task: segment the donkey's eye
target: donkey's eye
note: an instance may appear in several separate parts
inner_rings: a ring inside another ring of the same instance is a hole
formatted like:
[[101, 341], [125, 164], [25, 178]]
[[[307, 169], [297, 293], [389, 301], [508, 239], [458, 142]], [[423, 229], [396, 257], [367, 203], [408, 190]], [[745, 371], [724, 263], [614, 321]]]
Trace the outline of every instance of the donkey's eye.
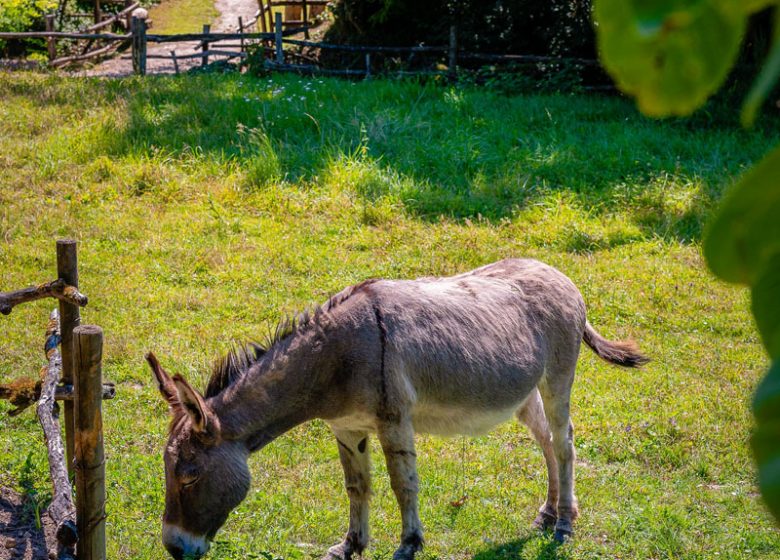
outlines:
[[197, 476], [191, 478], [187, 478], [187, 479], [182, 481], [182, 486], [183, 488], [187, 488], [193, 486], [197, 481], [199, 477]]
[[182, 487], [185, 488], [190, 487], [196, 483], [199, 478], [199, 473], [195, 470], [189, 470], [181, 475], [180, 480]]

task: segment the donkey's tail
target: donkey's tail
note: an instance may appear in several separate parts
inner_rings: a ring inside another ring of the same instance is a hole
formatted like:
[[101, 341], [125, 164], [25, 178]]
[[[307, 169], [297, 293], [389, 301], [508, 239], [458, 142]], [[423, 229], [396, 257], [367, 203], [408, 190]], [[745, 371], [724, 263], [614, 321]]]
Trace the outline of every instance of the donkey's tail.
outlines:
[[586, 325], [583, 337], [584, 342], [602, 359], [613, 364], [626, 367], [640, 367], [651, 360], [641, 353], [637, 345], [633, 340], [621, 341], [610, 341], [599, 334], [588, 321]]

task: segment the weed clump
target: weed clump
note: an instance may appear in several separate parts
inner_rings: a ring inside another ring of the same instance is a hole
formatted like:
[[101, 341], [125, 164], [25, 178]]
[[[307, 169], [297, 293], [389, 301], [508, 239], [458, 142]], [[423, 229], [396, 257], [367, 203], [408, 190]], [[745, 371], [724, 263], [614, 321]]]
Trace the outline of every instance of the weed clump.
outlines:
[[268, 135], [261, 129], [256, 128], [250, 129], [240, 127], [239, 132], [246, 135], [248, 139], [246, 147], [242, 148], [244, 163], [244, 178], [242, 184], [245, 190], [251, 191], [268, 187], [281, 181], [283, 176], [281, 161]]

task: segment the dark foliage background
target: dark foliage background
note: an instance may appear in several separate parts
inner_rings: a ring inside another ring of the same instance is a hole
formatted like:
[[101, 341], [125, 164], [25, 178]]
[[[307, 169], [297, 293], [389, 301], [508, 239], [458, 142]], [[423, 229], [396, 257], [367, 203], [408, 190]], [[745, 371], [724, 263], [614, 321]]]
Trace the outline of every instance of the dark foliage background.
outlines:
[[440, 45], [447, 44], [450, 24], [457, 24], [459, 44], [465, 49], [487, 52], [587, 57], [595, 58], [595, 39], [590, 20], [591, 0], [342, 0], [334, 7], [335, 21], [327, 36], [328, 41], [358, 44], [413, 45], [417, 44]]

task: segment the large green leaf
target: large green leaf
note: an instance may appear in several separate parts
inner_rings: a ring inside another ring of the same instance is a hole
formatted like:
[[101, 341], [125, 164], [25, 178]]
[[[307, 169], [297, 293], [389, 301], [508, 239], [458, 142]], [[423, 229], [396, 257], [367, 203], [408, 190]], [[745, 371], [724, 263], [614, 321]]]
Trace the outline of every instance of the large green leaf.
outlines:
[[757, 421], [757, 425], [751, 441], [759, 471], [759, 482], [763, 497], [765, 501], [776, 518], [780, 520], [780, 444], [780, 382], [780, 362], [775, 361], [757, 389], [754, 399], [754, 411]]
[[756, 323], [764, 344], [770, 356], [776, 360], [780, 360], [780, 250], [767, 260], [758, 278], [752, 287], [752, 308]]
[[780, 251], [780, 148], [775, 148], [766, 158], [744, 175], [742, 179], [729, 191], [710, 226], [704, 245], [704, 252], [709, 265], [715, 274], [728, 281], [754, 285], [771, 257]]
[[597, 0], [595, 6], [596, 26], [602, 62], [623, 91], [636, 96], [640, 110], [651, 116], [685, 115], [699, 107], [723, 82], [737, 55], [747, 20], [746, 13], [733, 9], [732, 2], [711, 0]]

